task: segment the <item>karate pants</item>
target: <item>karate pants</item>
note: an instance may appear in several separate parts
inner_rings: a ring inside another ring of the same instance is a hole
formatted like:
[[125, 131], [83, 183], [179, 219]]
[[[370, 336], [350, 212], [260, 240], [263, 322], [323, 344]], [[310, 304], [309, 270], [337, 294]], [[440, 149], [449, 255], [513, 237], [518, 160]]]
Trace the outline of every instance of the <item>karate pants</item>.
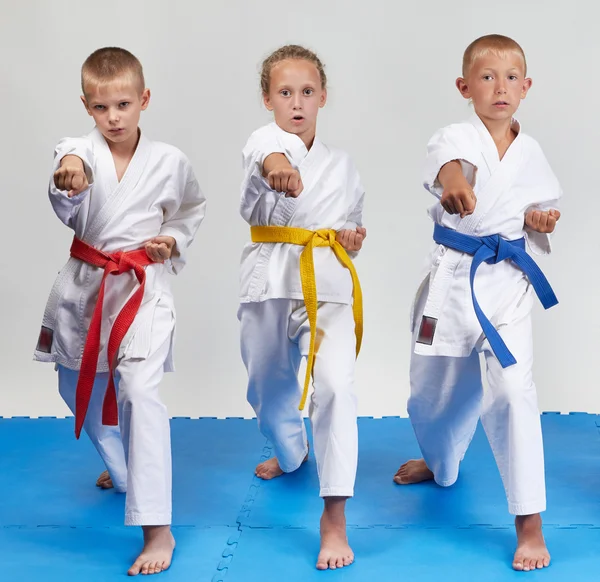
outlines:
[[[108, 381], [108, 373], [97, 373], [93, 391], [83, 428], [93, 443], [105, 464], [117, 491], [126, 492], [125, 525], [167, 525], [171, 523], [172, 505], [172, 474], [169, 418], [166, 407], [161, 401], [158, 389], [164, 373], [165, 362], [169, 353], [174, 325], [171, 309], [158, 304], [154, 315], [150, 353], [145, 359], [124, 357], [118, 363], [115, 372], [119, 418], [119, 426], [102, 426], [102, 405]], [[78, 371], [59, 366], [59, 392], [74, 414]]]
[[[515, 365], [503, 369], [485, 339], [481, 339], [469, 357], [422, 356], [414, 353], [414, 343], [419, 329], [416, 325], [410, 369], [411, 394], [408, 404], [408, 412], [424, 459], [440, 486], [450, 486], [458, 479], [459, 467], [473, 436], [480, 418], [499, 469], [507, 497], [509, 512], [514, 515], [528, 515], [544, 511], [546, 507], [543, 442], [536, 390], [532, 375], [533, 351], [531, 320], [532, 292], [530, 287], [524, 297], [515, 299], [499, 317], [498, 331], [517, 360]], [[480, 353], [484, 353], [487, 369], [488, 390], [484, 393], [481, 377]], [[427, 292], [424, 292], [416, 312], [420, 323]]]
[[[261, 302], [241, 304], [239, 312], [241, 327], [241, 352], [249, 377], [247, 397], [257, 416], [259, 429], [272, 444], [281, 469], [285, 472], [292, 472], [300, 466], [308, 451], [307, 438], [302, 413], [298, 408], [302, 391], [298, 378], [301, 359], [309, 354], [310, 328], [303, 300], [272, 299]], [[311, 422], [321, 497], [340, 496], [353, 497], [358, 455], [357, 400], [354, 390], [354, 374], [356, 354], [355, 324], [351, 305], [323, 302], [319, 302], [318, 307], [316, 344], [318, 349], [313, 370], [313, 391], [309, 405], [309, 415]]]

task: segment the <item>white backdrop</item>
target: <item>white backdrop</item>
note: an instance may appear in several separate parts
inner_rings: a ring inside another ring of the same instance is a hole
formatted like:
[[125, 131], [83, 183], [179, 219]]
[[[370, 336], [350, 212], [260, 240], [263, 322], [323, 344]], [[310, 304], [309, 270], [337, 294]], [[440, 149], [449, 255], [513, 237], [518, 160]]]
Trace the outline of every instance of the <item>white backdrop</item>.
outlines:
[[555, 240], [555, 254], [541, 263], [562, 304], [546, 313], [538, 306], [535, 312], [535, 373], [542, 410], [600, 412], [600, 399], [597, 370], [600, 324], [598, 304], [598, 156], [600, 76], [597, 71], [600, 42], [591, 1], [557, 1], [507, 0], [503, 2], [359, 0], [248, 1], [136, 0], [102, 2], [1, 0], [0, 43], [0, 173], [3, 239], [0, 248], [0, 415], [67, 415], [57, 391], [53, 367], [31, 361], [46, 298], [57, 271], [67, 259], [71, 233], [53, 215], [46, 193], [54, 144], [62, 137], [86, 134], [93, 127], [79, 100], [79, 67], [90, 52], [104, 45], [125, 46], [141, 59], [153, 97], [141, 124], [150, 137], [177, 145], [190, 157], [208, 200], [208, 210], [185, 271], [174, 283], [178, 318], [176, 357], [177, 373], [168, 375], [162, 391], [172, 416], [253, 416], [245, 400], [245, 372], [239, 355], [237, 309], [239, 256], [250, 233], [238, 213], [242, 147], [251, 131], [271, 119], [261, 105], [258, 83], [258, 64], [272, 50], [287, 42], [302, 43], [317, 51], [325, 63], [330, 82], [328, 104], [320, 114], [319, 132], [324, 141], [350, 151], [367, 191], [365, 218], [369, 238], [357, 264], [365, 295], [365, 338], [357, 372], [361, 415], [405, 415], [409, 354], [408, 310], [430, 240], [431, 226], [425, 211], [432, 200], [419, 183], [426, 142], [436, 128], [468, 117], [470, 108], [454, 88], [465, 46], [479, 35], [495, 32], [513, 36], [525, 49], [534, 86], [518, 115], [525, 130], [539, 140], [565, 191], [563, 214]]

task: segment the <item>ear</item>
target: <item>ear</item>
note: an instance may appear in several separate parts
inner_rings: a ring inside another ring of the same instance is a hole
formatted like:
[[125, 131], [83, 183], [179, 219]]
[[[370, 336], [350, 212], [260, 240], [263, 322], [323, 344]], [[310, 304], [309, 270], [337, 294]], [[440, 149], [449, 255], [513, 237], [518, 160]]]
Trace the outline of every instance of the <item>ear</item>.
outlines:
[[271, 101], [270, 97], [267, 93], [263, 93], [263, 102], [265, 106], [268, 111], [273, 111], [274, 108]]
[[92, 116], [92, 113], [90, 109], [86, 99], [84, 95], [81, 95], [80, 98], [88, 114], [88, 115]]
[[151, 94], [150, 90], [146, 88], [143, 92], [141, 96], [141, 111], [146, 110], [150, 102]]
[[319, 103], [319, 107], [321, 108], [324, 107], [327, 101], [327, 89], [323, 89], [322, 92]]
[[465, 99], [470, 99], [471, 95], [467, 82], [464, 78], [460, 77], [458, 79], [457, 77], [455, 84], [457, 88], [461, 94]]
[[523, 85], [521, 93], [521, 99], [525, 99], [527, 94], [530, 89], [532, 85], [532, 79], [530, 78], [525, 78], [523, 82]]

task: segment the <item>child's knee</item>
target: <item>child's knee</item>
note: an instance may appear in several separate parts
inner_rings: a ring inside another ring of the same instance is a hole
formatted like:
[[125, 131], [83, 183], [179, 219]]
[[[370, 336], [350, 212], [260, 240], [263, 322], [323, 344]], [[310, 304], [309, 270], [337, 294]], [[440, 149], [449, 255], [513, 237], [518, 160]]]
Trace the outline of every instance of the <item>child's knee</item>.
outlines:
[[118, 399], [121, 405], [125, 407], [130, 407], [136, 404], [147, 402], [152, 399], [149, 392], [148, 387], [145, 383], [135, 378], [127, 379], [121, 378], [118, 391]]
[[326, 406], [330, 405], [341, 404], [355, 401], [354, 386], [354, 378], [352, 374], [341, 374], [332, 370], [320, 371], [314, 381], [315, 388], [314, 397], [318, 404]]
[[504, 378], [495, 385], [494, 390], [494, 398], [496, 405], [502, 408], [521, 410], [526, 403], [537, 402], [536, 388], [532, 380], [524, 378], [509, 378]]

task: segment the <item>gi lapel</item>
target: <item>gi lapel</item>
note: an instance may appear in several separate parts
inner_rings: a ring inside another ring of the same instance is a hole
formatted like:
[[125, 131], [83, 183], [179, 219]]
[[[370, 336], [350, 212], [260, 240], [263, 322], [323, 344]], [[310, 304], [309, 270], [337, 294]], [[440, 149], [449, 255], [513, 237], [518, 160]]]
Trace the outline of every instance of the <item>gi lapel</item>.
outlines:
[[97, 178], [100, 182], [99, 186], [108, 193], [106, 201], [84, 233], [85, 242], [93, 246], [97, 243], [103, 229], [115, 215], [126, 196], [134, 189], [142, 175], [150, 155], [151, 143], [142, 132], [136, 150], [122, 179], [118, 182], [113, 158], [105, 139], [97, 128], [89, 135], [95, 144], [97, 153], [96, 165], [98, 169]]
[[490, 211], [500, 200], [502, 196], [510, 192], [510, 187], [520, 166], [523, 154], [523, 143], [521, 138], [520, 127], [515, 119], [512, 126], [518, 128], [519, 133], [514, 141], [509, 147], [502, 160], [499, 160], [496, 145], [484, 124], [476, 115], [469, 121], [478, 129], [482, 143], [482, 154], [490, 172], [491, 176], [484, 188], [478, 192], [477, 204], [473, 214], [464, 218], [457, 229], [461, 233], [478, 235], [480, 225]]

